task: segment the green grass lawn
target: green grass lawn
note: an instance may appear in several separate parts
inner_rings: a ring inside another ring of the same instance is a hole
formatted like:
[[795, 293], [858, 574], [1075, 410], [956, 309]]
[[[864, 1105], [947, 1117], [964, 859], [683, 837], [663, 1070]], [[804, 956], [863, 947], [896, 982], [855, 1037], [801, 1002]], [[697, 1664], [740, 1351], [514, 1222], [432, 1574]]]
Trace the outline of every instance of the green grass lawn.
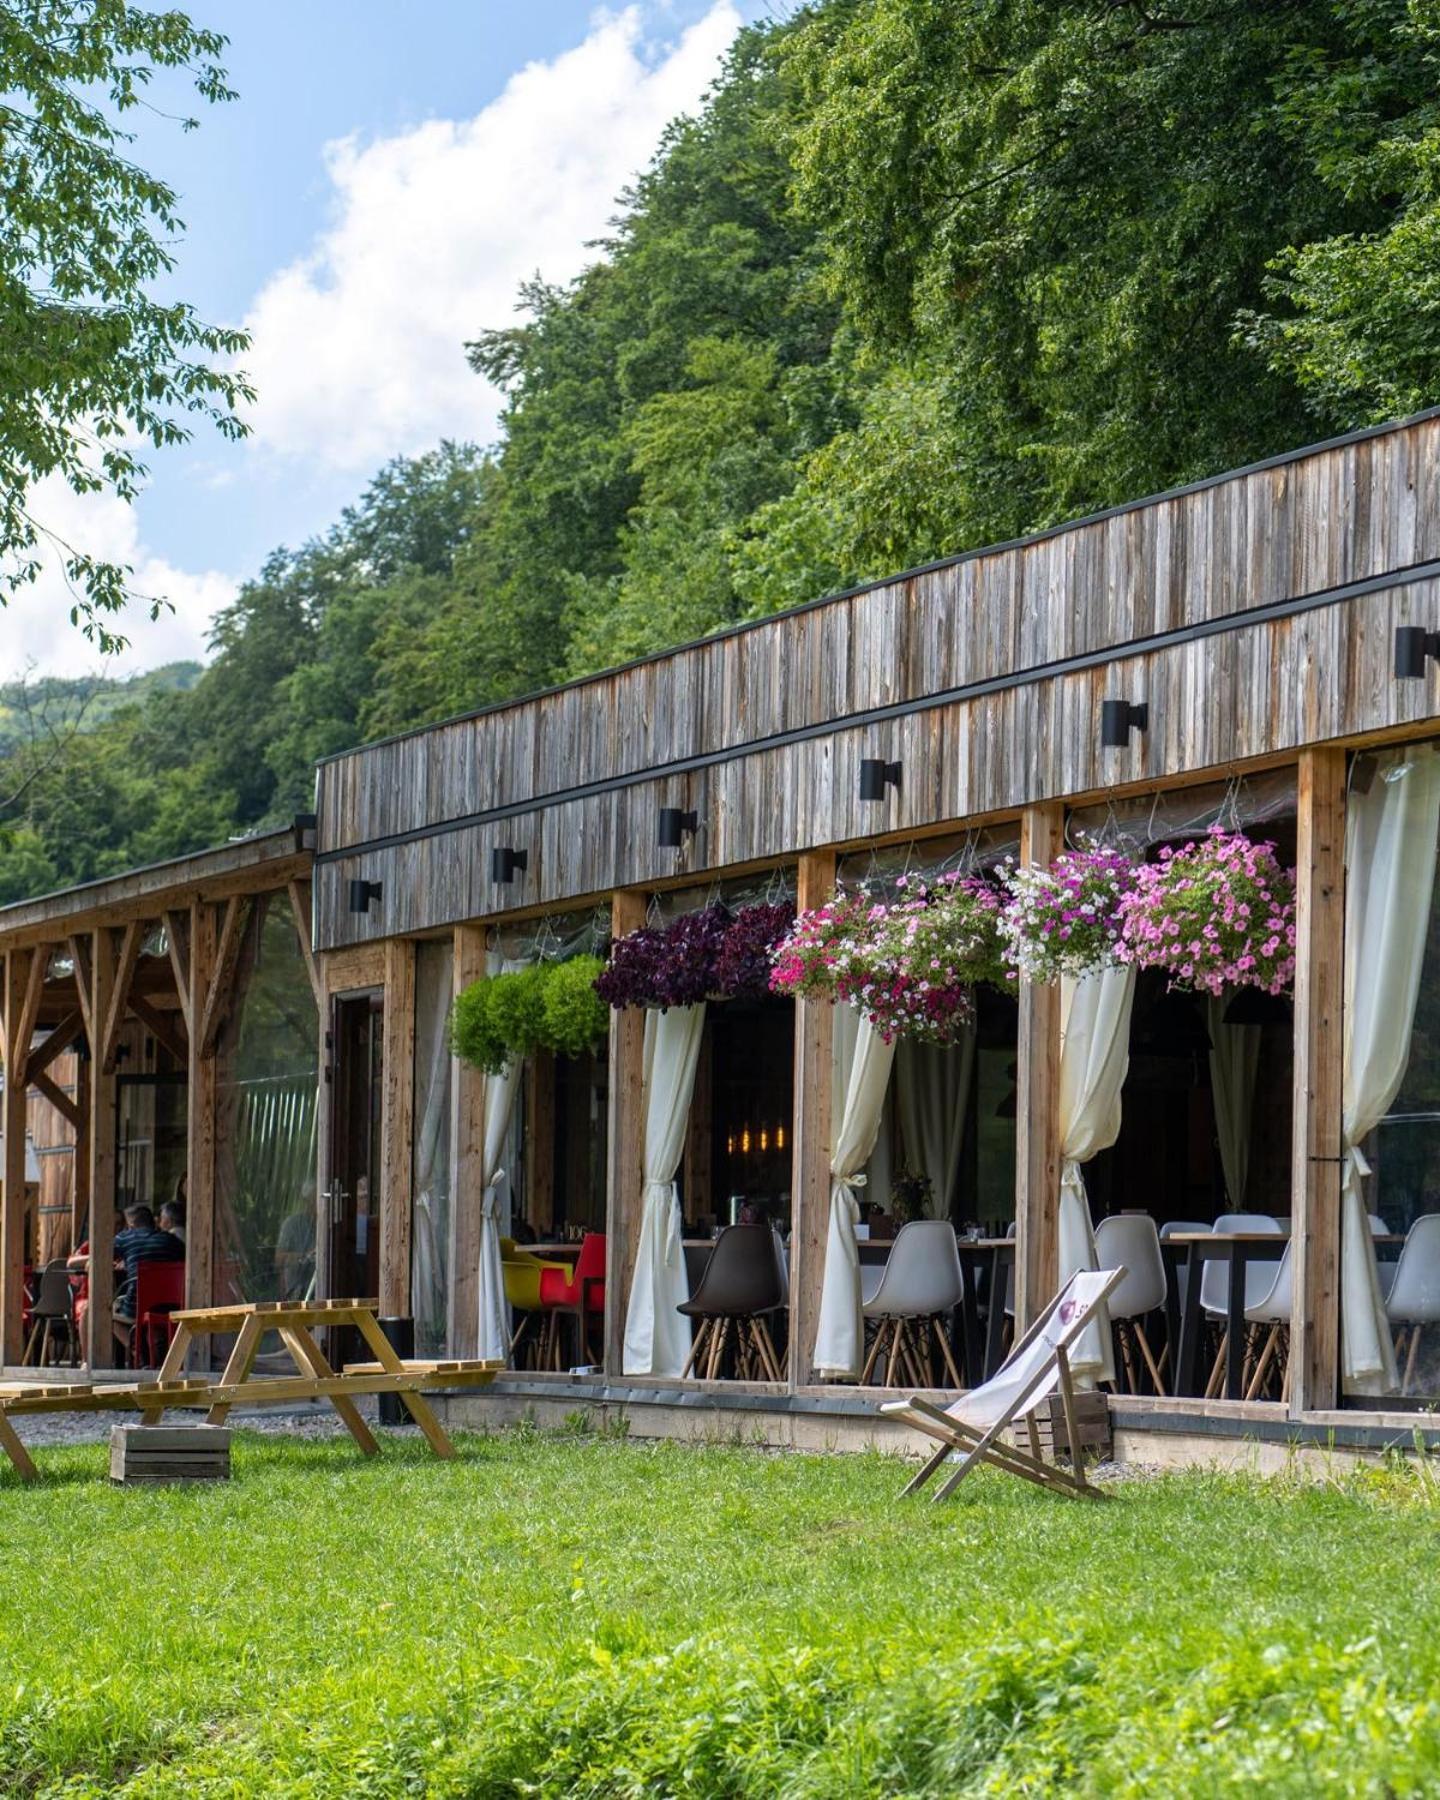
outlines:
[[1383, 1471], [1314, 1485], [1195, 1474], [1123, 1484], [1106, 1508], [1070, 1503], [982, 1471], [948, 1506], [896, 1502], [903, 1467], [881, 1456], [816, 1458], [520, 1433], [463, 1439], [450, 1465], [407, 1439], [366, 1463], [347, 1442], [238, 1437], [233, 1482], [211, 1488], [111, 1489], [102, 1446], [39, 1451], [43, 1481], [30, 1489], [0, 1478], [0, 1794], [77, 1796], [644, 1795], [1276, 1794], [1440, 1792], [1440, 1505], [1429, 1477]]

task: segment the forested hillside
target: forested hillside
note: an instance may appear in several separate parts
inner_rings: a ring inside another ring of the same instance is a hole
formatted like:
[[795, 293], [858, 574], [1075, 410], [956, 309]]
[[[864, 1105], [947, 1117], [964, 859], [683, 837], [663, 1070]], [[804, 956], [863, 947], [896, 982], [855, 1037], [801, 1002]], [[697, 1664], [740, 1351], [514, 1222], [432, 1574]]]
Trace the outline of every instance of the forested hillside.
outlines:
[[[476, 319], [471, 364], [508, 395], [500, 443], [486, 450], [452, 444], [387, 467], [329, 533], [298, 550], [278, 549], [217, 624], [210, 666], [190, 690], [150, 692], [77, 737], [10, 801], [0, 856], [0, 900], [221, 840], [306, 806], [316, 756], [605, 665], [886, 572], [1205, 475], [1339, 430], [1440, 402], [1440, 0], [1191, 1], [823, 0], [786, 22], [745, 31], [703, 111], [674, 125], [587, 273], [568, 288], [528, 287], [515, 322]], [[23, 743], [0, 768], [0, 803], [34, 773]]]

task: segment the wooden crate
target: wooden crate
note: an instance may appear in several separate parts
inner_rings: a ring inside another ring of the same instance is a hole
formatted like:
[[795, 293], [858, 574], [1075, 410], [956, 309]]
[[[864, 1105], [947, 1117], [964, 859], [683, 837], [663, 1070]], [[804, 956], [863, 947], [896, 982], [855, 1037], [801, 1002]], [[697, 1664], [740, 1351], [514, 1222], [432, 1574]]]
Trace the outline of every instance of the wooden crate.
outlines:
[[[1106, 1460], [1111, 1456], [1112, 1444], [1107, 1398], [1102, 1392], [1087, 1390], [1074, 1394], [1074, 1409], [1082, 1453], [1090, 1461]], [[1042, 1455], [1049, 1460], [1070, 1459], [1070, 1447], [1062, 1398], [1056, 1393], [1036, 1408], [1033, 1414]], [[1026, 1450], [1030, 1450], [1030, 1438], [1025, 1422], [1021, 1419], [1012, 1429], [1012, 1442]]]
[[230, 1475], [230, 1429], [206, 1424], [166, 1425], [116, 1424], [111, 1433], [110, 1480], [122, 1484], [228, 1480]]

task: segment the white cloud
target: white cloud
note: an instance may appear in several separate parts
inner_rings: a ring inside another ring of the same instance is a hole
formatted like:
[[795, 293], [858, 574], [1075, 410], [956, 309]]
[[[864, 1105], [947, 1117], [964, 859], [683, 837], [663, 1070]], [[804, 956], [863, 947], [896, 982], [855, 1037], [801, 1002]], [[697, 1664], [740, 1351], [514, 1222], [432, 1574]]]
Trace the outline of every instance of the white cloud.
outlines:
[[[138, 509], [110, 494], [77, 497], [63, 482], [52, 476], [36, 487], [28, 509], [49, 534], [96, 557], [133, 568], [130, 585], [136, 596], [169, 600], [173, 608], [151, 621], [146, 607], [137, 603], [111, 622], [131, 645], [116, 661], [110, 672], [124, 674], [176, 660], [203, 658], [210, 619], [235, 595], [236, 582], [218, 571], [188, 572], [177, 568], [144, 546]], [[46, 545], [43, 571], [35, 584], [21, 589], [0, 610], [0, 680], [13, 678], [32, 666], [39, 674], [76, 675], [96, 672], [102, 662], [99, 652], [67, 619], [75, 597], [66, 581], [59, 549]]]
[[467, 368], [462, 345], [482, 328], [512, 319], [518, 284], [538, 270], [548, 282], [569, 279], [594, 257], [585, 245], [605, 231], [619, 192], [650, 159], [666, 122], [697, 104], [742, 21], [736, 4], [722, 0], [676, 41], [652, 51], [646, 43], [640, 6], [596, 15], [583, 43], [548, 62], [534, 62], [516, 73], [496, 99], [468, 121], [435, 121], [364, 145], [351, 138], [326, 146], [326, 163], [334, 191], [334, 222], [307, 257], [278, 273], [260, 292], [246, 322], [254, 342], [244, 361], [260, 393], [251, 421], [261, 449], [335, 469], [366, 473], [389, 457], [426, 448], [441, 436], [493, 438], [499, 397]]

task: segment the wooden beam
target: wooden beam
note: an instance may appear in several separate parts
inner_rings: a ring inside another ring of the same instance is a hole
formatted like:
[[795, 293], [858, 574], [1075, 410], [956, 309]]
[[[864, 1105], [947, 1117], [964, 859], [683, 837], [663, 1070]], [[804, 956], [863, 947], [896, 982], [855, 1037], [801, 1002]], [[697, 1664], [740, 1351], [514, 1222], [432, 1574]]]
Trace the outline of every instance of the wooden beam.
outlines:
[[7, 1026], [7, 1044], [14, 1043], [14, 1060], [23, 1081], [28, 1064], [32, 1038], [38, 1022], [49, 954], [48, 950], [38, 948], [29, 955], [29, 968], [19, 1015], [19, 1022], [12, 1032]]
[[78, 1133], [84, 1120], [79, 1104], [44, 1072], [32, 1077], [31, 1086], [55, 1108]]
[[[644, 1011], [638, 1007], [612, 1011], [608, 1041], [608, 1124], [606, 1197], [607, 1273], [605, 1295], [604, 1372], [613, 1379], [622, 1373], [625, 1316], [638, 1242], [643, 1184], [644, 1126], [643, 1056], [644, 1048]], [[644, 892], [620, 890], [611, 897], [611, 936], [623, 936], [644, 924], [647, 900]]]
[[89, 940], [73, 935], [68, 941], [69, 952], [73, 963], [78, 1002], [82, 1017], [84, 1032], [93, 1057], [97, 1053], [97, 1033], [92, 1004], [93, 986]]
[[411, 1313], [410, 1259], [412, 1218], [415, 995], [415, 950], [411, 940], [389, 939], [385, 941], [385, 985], [382, 1060], [382, 1099], [379, 1201], [380, 1262], [379, 1293], [382, 1315], [407, 1316]]
[[82, 1057], [77, 1059], [77, 1074], [75, 1098], [80, 1117], [76, 1129], [76, 1141], [72, 1163], [71, 1225], [70, 1246], [72, 1253], [82, 1241], [89, 1213], [90, 1175], [90, 1108], [92, 1099], [88, 1062]]
[[1321, 747], [1300, 753], [1297, 787], [1296, 952], [1291, 1198], [1294, 1275], [1291, 1351], [1291, 1411], [1294, 1415], [1338, 1405], [1339, 1373], [1343, 1047], [1346, 756], [1343, 748]]
[[230, 1003], [233, 980], [251, 904], [250, 896], [232, 896], [225, 901], [214, 962], [201, 1006], [201, 992], [192, 986], [192, 1007], [200, 1013], [199, 1052], [204, 1059], [214, 1055], [219, 1032]]
[[107, 1073], [115, 1072], [120, 1038], [125, 1019], [128, 1000], [144, 937], [145, 923], [140, 920], [132, 920], [124, 926], [114, 979], [102, 1029], [100, 1059]]
[[185, 1030], [179, 1027], [177, 1018], [161, 1012], [138, 994], [131, 992], [128, 1009], [183, 1067], [188, 1064], [188, 1039]]
[[5, 957], [3, 991], [6, 1045], [13, 1059], [6, 1064], [0, 1127], [3, 1131], [4, 1157], [0, 1172], [4, 1195], [0, 1197], [0, 1356], [7, 1365], [19, 1364], [23, 1350], [23, 1328], [26, 1195], [25, 1174], [26, 1152], [27, 1090], [23, 1069], [25, 1044], [22, 1027], [33, 962], [45, 954], [41, 951], [12, 951]]
[[53, 1026], [41, 1043], [30, 1050], [26, 1065], [26, 1084], [35, 1084], [40, 1074], [69, 1049], [76, 1037], [84, 1032], [84, 1017], [78, 1006]]
[[325, 996], [324, 986], [313, 949], [312, 924], [312, 899], [313, 887], [310, 881], [293, 880], [287, 884], [287, 893], [301, 951], [309, 981], [318, 1007], [323, 1008]]
[[169, 959], [187, 1035], [193, 1034], [194, 1024], [191, 983], [190, 944], [190, 919], [189, 914], [170, 909], [164, 915], [163, 921]]
[[[1059, 984], [1040, 985], [1023, 982], [1020, 989], [1017, 1070], [1016, 1141], [1016, 1271], [1015, 1302], [1017, 1331], [1024, 1331], [1055, 1291], [1058, 1268], [1058, 1216], [1060, 1175], [1059, 1098], [1061, 1004]], [[1063, 849], [1064, 809], [1049, 803], [1025, 809], [1021, 819], [1021, 862], [1026, 866], [1047, 864]]]
[[[834, 1041], [834, 1011], [830, 1002], [815, 998], [797, 1000], [794, 1039], [794, 1113], [792, 1137], [792, 1224], [790, 1258], [791, 1310], [787, 1379], [792, 1389], [811, 1382], [829, 1223]], [[831, 852], [807, 852], [799, 858], [797, 878], [797, 912], [822, 906], [835, 893], [836, 859]]]
[[[89, 1299], [85, 1327], [85, 1358], [91, 1369], [114, 1367], [116, 1347], [112, 1328], [113, 1282], [113, 1220], [116, 1201], [117, 1166], [118, 1084], [114, 1070], [105, 1070], [101, 1056], [93, 1052], [88, 1067], [91, 1092], [89, 1146]], [[88, 957], [88, 1017], [92, 1026], [108, 1017], [115, 984], [115, 949], [108, 927], [94, 932]]]
[[[485, 1183], [489, 1173], [484, 1164], [486, 1082], [483, 1072], [458, 1057], [453, 1064], [452, 1175], [449, 1323], [449, 1354], [464, 1359], [477, 1354], [480, 1230]], [[454, 932], [454, 991], [457, 995], [487, 972], [485, 933], [482, 927], [460, 926]]]
[[[216, 1057], [201, 1054], [200, 1033], [192, 1028], [187, 1041], [187, 1179], [186, 1306], [192, 1309], [214, 1305], [214, 1262], [216, 1195], [216, 1117], [219, 1071]], [[211, 989], [218, 953], [218, 918], [216, 908], [198, 901], [191, 909], [184, 936], [188, 952], [184, 983], [191, 997], [191, 1018], [197, 1018]], [[202, 1345], [193, 1350], [193, 1357], [208, 1356], [208, 1350]]]

